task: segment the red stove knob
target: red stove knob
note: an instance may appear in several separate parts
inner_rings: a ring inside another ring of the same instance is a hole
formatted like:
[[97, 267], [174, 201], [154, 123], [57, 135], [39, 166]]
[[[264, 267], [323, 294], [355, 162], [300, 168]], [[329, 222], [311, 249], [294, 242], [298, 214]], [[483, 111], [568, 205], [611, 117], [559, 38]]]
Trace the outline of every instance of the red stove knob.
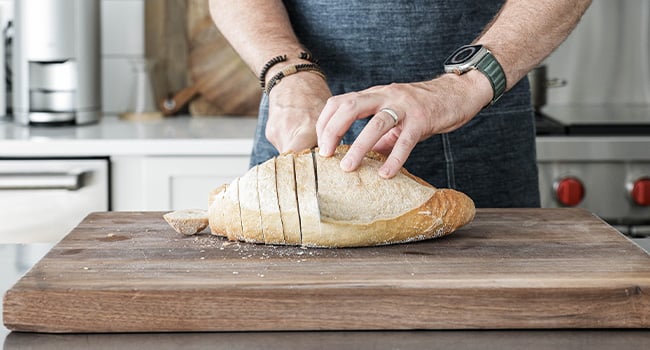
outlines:
[[568, 206], [576, 206], [583, 200], [585, 193], [584, 185], [580, 180], [574, 177], [567, 177], [561, 179], [555, 183], [556, 198], [561, 205]]
[[636, 180], [633, 184], [632, 190], [630, 192], [632, 200], [634, 201], [634, 203], [640, 206], [650, 206], [650, 178], [641, 178]]

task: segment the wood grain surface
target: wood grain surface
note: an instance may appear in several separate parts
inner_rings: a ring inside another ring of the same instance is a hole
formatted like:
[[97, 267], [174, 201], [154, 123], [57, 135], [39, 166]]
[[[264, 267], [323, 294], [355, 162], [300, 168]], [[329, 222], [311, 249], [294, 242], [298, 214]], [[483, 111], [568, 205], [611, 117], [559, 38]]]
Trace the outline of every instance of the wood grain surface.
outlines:
[[112, 212], [91, 214], [6, 293], [4, 300], [4, 323], [10, 330], [48, 332], [152, 332], [185, 331], [425, 329], [588, 328], [646, 328], [650, 326], [650, 255], [593, 215], [580, 209], [480, 209], [472, 223], [447, 237], [422, 242], [381, 247], [346, 249], [313, 249], [233, 243], [208, 234], [190, 237], [177, 234], [165, 223], [160, 212]]
[[[156, 63], [152, 75], [152, 80], [157, 102], [184, 91], [193, 91], [190, 96], [189, 111], [192, 115], [201, 116], [229, 115], [234, 116], [257, 116], [261, 93], [257, 78], [250, 68], [245, 64], [216, 27], [210, 16], [208, 0], [160, 0], [162, 1], [145, 1], [146, 55]], [[179, 101], [188, 99], [177, 96]]]

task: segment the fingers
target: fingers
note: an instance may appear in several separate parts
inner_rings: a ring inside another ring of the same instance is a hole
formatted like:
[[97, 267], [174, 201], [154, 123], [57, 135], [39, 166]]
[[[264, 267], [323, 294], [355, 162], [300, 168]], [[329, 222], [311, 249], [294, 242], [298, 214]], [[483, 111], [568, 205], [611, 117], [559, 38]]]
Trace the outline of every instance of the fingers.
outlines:
[[354, 142], [345, 156], [342, 160], [340, 166], [345, 171], [352, 171], [358, 167], [365, 154], [375, 146], [379, 140], [383, 138], [389, 131], [395, 127], [396, 121], [392, 115], [393, 111], [383, 110], [373, 116]]
[[275, 123], [267, 122], [266, 132], [265, 136], [273, 146], [277, 149], [279, 153], [285, 153], [290, 151], [297, 152], [314, 147], [317, 143], [315, 129], [312, 123], [309, 123], [309, 119], [305, 117], [301, 122], [289, 119], [282, 123], [274, 120]]
[[373, 146], [372, 150], [378, 153], [388, 156], [391, 152], [394, 146], [398, 139], [401, 132], [401, 125], [393, 128], [387, 133]]
[[351, 126], [354, 121], [365, 118], [377, 112], [377, 104], [382, 101], [377, 97], [378, 96], [356, 92], [337, 96], [329, 99], [321, 113], [316, 124], [316, 128], [319, 148], [319, 153], [323, 156], [331, 156], [345, 133]]
[[392, 178], [398, 173], [417, 143], [419, 139], [415, 134], [411, 133], [408, 129], [403, 129], [393, 147], [391, 152], [384, 164], [379, 168], [379, 175], [385, 178]]

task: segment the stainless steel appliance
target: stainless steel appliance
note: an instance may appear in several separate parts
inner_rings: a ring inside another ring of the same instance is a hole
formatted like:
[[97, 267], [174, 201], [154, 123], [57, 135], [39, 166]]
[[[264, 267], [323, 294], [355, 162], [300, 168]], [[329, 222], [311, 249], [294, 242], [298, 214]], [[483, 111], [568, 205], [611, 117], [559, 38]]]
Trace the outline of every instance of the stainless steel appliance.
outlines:
[[25, 125], [61, 123], [84, 124], [98, 121], [101, 115], [100, 72], [100, 0], [21, 0], [14, 3], [14, 24], [15, 28], [12, 51], [13, 63], [12, 89], [13, 99], [13, 115], [15, 122]]
[[106, 211], [110, 209], [109, 192], [109, 160], [105, 158], [89, 159], [0, 159], [0, 243], [55, 243], [64, 236], [89, 213], [95, 211]]
[[[536, 100], [538, 159], [542, 203], [543, 207], [576, 206], [588, 209], [626, 233], [634, 235], [650, 235], [650, 2], [643, 0], [618, 1], [594, 0], [576, 28], [567, 39], [544, 63], [548, 69], [548, 76], [564, 79], [568, 82], [565, 87], [543, 91]], [[528, 77], [535, 81], [534, 72]]]
[[541, 198], [543, 207], [581, 207], [593, 212], [624, 233], [636, 236], [650, 236], [650, 106], [626, 106], [571, 106], [547, 108], [542, 115], [538, 115], [541, 121], [552, 116], [552, 121], [558, 125], [558, 130], [551, 132], [547, 129], [537, 137], [537, 152]]

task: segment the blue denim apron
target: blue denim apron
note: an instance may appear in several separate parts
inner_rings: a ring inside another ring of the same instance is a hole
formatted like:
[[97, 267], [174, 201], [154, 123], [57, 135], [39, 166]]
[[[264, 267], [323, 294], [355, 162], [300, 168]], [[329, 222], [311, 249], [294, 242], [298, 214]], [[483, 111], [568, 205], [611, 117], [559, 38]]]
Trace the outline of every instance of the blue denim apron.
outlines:
[[[443, 73], [443, 62], [448, 55], [459, 46], [471, 43], [495, 15], [504, 1], [497, 0], [475, 1], [441, 0], [381, 1], [346, 0], [284, 0], [295, 31], [301, 41], [319, 61], [328, 78], [328, 82], [333, 94], [362, 90], [375, 85], [428, 80]], [[418, 144], [404, 165], [409, 171], [437, 187], [445, 187], [459, 190], [470, 196], [478, 207], [539, 207], [539, 195], [535, 148], [534, 120], [527, 78], [523, 79], [495, 104], [486, 108], [467, 124], [453, 132], [434, 136]], [[251, 165], [258, 164], [278, 154], [265, 137], [264, 132], [268, 114], [268, 100], [265, 94], [261, 101], [259, 118], [252, 155]], [[360, 120], [355, 123], [343, 139], [344, 143], [351, 144], [368, 120]]]

